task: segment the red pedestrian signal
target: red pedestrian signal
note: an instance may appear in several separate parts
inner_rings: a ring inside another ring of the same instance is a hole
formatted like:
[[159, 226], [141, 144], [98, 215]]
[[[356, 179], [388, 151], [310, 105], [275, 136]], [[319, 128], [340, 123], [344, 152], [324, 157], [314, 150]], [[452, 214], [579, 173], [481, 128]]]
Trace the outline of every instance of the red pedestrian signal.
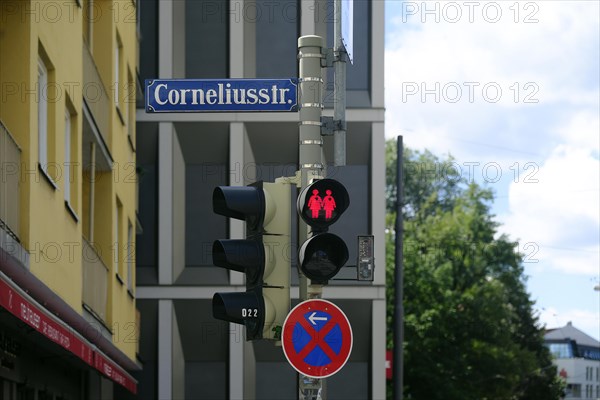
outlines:
[[348, 208], [350, 201], [346, 188], [338, 181], [331, 179], [322, 179], [313, 182], [302, 191], [297, 201], [297, 210], [304, 222], [310, 226], [313, 234], [301, 247], [299, 251], [299, 266], [304, 275], [311, 279], [315, 283], [325, 283], [339, 272], [348, 259], [348, 251], [346, 243], [338, 236], [327, 232], [329, 226], [337, 221], [344, 211]]
[[335, 222], [347, 208], [349, 204], [349, 197], [346, 189], [340, 182], [330, 179], [322, 179], [314, 182], [303, 190], [298, 199], [297, 208], [303, 220], [309, 225], [319, 231], [323, 230]]

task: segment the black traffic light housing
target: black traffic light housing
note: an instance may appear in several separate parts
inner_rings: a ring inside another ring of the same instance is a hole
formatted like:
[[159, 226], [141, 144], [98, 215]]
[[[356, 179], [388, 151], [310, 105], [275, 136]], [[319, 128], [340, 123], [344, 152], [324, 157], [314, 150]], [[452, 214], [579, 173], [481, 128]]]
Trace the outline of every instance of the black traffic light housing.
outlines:
[[245, 325], [247, 340], [266, 339], [279, 340], [282, 325], [290, 307], [289, 287], [290, 283], [290, 257], [284, 253], [289, 246], [291, 219], [291, 191], [289, 183], [259, 183], [242, 187], [220, 186], [213, 190], [213, 211], [218, 214], [246, 221], [246, 239], [226, 239], [216, 240], [213, 244], [213, 263], [217, 266], [244, 273], [246, 277], [246, 292], [215, 293], [213, 297], [213, 316], [218, 319]]
[[329, 226], [336, 222], [348, 207], [350, 203], [349, 195], [344, 185], [334, 179], [321, 179], [313, 182], [302, 191], [297, 201], [297, 210], [302, 219], [310, 226], [313, 234], [299, 249], [299, 266], [304, 275], [311, 279], [313, 283], [324, 284], [336, 275], [348, 259], [349, 255], [347, 245], [339, 236], [327, 232]]

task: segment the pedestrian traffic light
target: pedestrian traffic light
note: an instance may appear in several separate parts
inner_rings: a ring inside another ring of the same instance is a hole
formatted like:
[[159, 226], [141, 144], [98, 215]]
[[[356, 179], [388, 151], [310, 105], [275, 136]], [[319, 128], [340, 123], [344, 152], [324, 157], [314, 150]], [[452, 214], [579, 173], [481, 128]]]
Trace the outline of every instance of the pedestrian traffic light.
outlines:
[[333, 179], [320, 179], [307, 186], [301, 193], [297, 201], [297, 210], [302, 219], [311, 227], [313, 236], [303, 243], [299, 251], [299, 265], [302, 272], [315, 283], [324, 284], [335, 275], [346, 262], [349, 256], [347, 246], [343, 240], [336, 235], [327, 232], [329, 226], [337, 221], [350, 204], [349, 194], [343, 184]]
[[246, 273], [246, 292], [215, 293], [212, 302], [214, 318], [224, 320], [246, 326], [246, 340], [267, 339], [280, 340], [282, 325], [290, 309], [290, 273], [291, 259], [289, 255], [291, 220], [291, 191], [289, 183], [282, 181], [274, 183], [261, 182], [248, 186], [241, 187], [219, 186], [213, 190], [213, 211], [218, 214], [237, 219], [246, 221], [246, 239], [223, 239], [214, 241], [213, 248], [213, 264], [227, 269]]

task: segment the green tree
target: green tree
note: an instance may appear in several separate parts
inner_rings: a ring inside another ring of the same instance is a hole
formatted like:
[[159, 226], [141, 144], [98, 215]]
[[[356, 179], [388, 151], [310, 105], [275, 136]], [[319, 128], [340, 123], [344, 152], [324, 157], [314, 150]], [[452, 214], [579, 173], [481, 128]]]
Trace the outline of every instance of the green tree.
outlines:
[[[533, 312], [533, 304], [526, 290], [521, 256], [515, 249], [517, 244], [504, 235], [498, 236], [496, 223], [490, 211], [493, 194], [490, 190], [464, 180], [453, 158], [442, 160], [430, 153], [404, 150], [404, 307], [405, 311], [404, 338], [404, 385], [406, 398], [435, 400], [532, 399], [548, 400], [561, 398], [562, 389], [549, 353], [543, 344], [543, 330]], [[387, 244], [388, 346], [393, 346], [394, 256], [394, 233], [396, 190], [396, 142], [388, 141], [386, 148], [388, 211], [387, 220]]]

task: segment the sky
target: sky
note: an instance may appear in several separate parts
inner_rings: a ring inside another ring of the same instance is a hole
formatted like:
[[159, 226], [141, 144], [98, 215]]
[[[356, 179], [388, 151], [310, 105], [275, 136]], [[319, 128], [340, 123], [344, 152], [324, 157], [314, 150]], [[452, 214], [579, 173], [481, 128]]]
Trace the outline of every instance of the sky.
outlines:
[[[593, 289], [600, 281], [600, 2], [592, 0], [574, 1], [411, 1], [387, 0], [386, 7], [385, 79], [386, 103], [386, 138], [402, 135], [405, 146], [420, 150], [426, 149], [443, 158], [450, 153], [457, 160], [453, 167], [464, 177], [492, 189], [495, 194], [492, 210], [501, 226], [497, 229], [519, 243], [518, 250], [523, 254], [527, 287], [540, 320], [548, 329], [563, 326], [568, 322], [596, 339], [600, 339], [600, 292]], [[438, 179], [444, 179], [445, 173], [442, 167], [437, 172]]]

